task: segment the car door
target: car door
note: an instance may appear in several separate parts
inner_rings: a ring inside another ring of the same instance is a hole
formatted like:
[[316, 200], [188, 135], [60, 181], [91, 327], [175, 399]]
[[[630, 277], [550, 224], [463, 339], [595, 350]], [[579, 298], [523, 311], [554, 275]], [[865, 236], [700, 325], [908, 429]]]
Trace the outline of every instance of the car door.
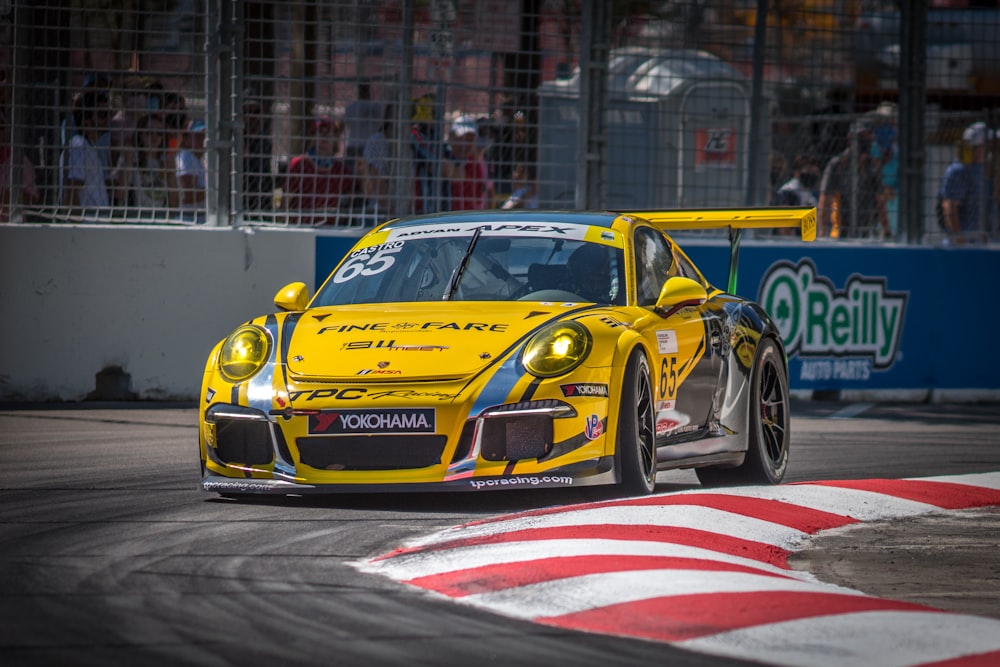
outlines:
[[[718, 344], [721, 327], [717, 313], [710, 302], [698, 307], [685, 307], [666, 318], [655, 316], [644, 334], [655, 357], [651, 361], [656, 408], [656, 433], [658, 445], [700, 434], [709, 422], [717, 392], [721, 366]], [[682, 274], [669, 243], [660, 231], [647, 227], [636, 227], [634, 237], [637, 305], [651, 309], [655, 305], [661, 289], [668, 278]]]

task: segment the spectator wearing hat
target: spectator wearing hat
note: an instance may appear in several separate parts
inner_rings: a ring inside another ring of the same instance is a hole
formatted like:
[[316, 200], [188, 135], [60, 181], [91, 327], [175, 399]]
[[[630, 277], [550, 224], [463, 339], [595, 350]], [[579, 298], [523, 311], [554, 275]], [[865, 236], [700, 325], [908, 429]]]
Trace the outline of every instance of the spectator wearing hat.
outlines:
[[202, 224], [206, 221], [205, 212], [207, 173], [204, 161], [206, 127], [203, 121], [195, 119], [188, 122], [175, 158], [176, 176], [178, 195], [179, 221], [188, 224]]
[[871, 154], [874, 135], [872, 124], [868, 119], [861, 119], [852, 124], [848, 137], [848, 146], [828, 161], [821, 179], [818, 206], [818, 234], [827, 234], [832, 238], [890, 237], [891, 233], [889, 225], [884, 188], [881, 176], [881, 162]]
[[361, 194], [358, 182], [346, 159], [340, 153], [343, 125], [330, 117], [325, 116], [315, 120], [311, 125], [312, 135], [312, 146], [304, 153], [293, 158], [289, 166], [284, 188], [283, 200], [289, 215], [289, 221], [294, 224], [315, 225], [334, 224], [338, 222], [340, 211], [351, 204], [356, 195]]
[[470, 116], [459, 116], [451, 125], [448, 142], [454, 159], [443, 162], [443, 172], [451, 182], [452, 210], [481, 210], [489, 206], [492, 187], [483, 153], [483, 145], [479, 138], [478, 125]]
[[985, 156], [988, 142], [996, 137], [996, 133], [988, 128], [984, 122], [977, 122], [970, 125], [964, 130], [956, 159], [948, 167], [943, 177], [939, 194], [944, 227], [950, 242], [959, 243], [973, 242], [985, 234], [994, 233], [997, 229], [997, 203], [993, 188], [984, 168]]

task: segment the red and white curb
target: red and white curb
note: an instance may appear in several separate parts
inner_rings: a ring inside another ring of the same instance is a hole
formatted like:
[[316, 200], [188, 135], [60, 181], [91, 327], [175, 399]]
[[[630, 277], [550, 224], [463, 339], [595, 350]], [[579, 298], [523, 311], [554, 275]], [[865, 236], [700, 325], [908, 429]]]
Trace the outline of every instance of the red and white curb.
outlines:
[[792, 570], [787, 560], [806, 536], [850, 524], [1000, 504], [1000, 472], [993, 473], [900, 480], [879, 479], [814, 482], [778, 486], [704, 490], [531, 511], [462, 525], [423, 538], [383, 556], [354, 564], [359, 568], [495, 613], [551, 626], [665, 642], [694, 651], [782, 665], [846, 666], [850, 665], [975, 667], [1000, 664], [1000, 621], [870, 596], [847, 588], [819, 582], [811, 573]]

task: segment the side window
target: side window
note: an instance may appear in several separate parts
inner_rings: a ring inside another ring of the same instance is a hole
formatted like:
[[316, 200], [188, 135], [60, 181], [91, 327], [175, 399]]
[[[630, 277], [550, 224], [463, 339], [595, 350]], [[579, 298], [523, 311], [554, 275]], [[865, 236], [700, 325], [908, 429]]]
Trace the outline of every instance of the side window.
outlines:
[[651, 228], [641, 227], [635, 231], [636, 282], [637, 290], [637, 303], [642, 306], [650, 306], [655, 304], [664, 283], [670, 275], [673, 263], [673, 257], [668, 244], [659, 232]]
[[678, 253], [676, 259], [678, 275], [689, 278], [701, 282], [702, 278], [699, 273], [693, 265], [682, 253]]

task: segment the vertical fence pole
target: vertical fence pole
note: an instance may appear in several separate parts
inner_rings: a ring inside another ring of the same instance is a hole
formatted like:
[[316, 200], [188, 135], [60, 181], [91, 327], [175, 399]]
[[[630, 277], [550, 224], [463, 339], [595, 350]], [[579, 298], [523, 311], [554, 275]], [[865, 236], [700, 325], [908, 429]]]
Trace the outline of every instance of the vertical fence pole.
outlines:
[[912, 0], [900, 3], [900, 28], [899, 41], [901, 50], [898, 86], [900, 97], [898, 108], [899, 134], [899, 228], [908, 243], [920, 243], [924, 230], [925, 117], [927, 0]]
[[607, 81], [610, 40], [610, 17], [608, 3], [600, 2], [583, 3], [588, 12], [583, 15], [580, 50], [580, 95], [578, 103], [579, 128], [578, 145], [581, 153], [579, 162], [575, 205], [579, 209], [597, 209], [606, 205], [607, 134], [605, 115], [608, 104]]
[[758, 165], [764, 148], [761, 144], [761, 133], [764, 75], [764, 66], [767, 48], [767, 34], [768, 0], [758, 0], [756, 12], [752, 64], [751, 108], [750, 125], [747, 149], [747, 160], [748, 176], [746, 185], [745, 204], [751, 206], [763, 203], [757, 200], [760, 187], [760, 172]]

